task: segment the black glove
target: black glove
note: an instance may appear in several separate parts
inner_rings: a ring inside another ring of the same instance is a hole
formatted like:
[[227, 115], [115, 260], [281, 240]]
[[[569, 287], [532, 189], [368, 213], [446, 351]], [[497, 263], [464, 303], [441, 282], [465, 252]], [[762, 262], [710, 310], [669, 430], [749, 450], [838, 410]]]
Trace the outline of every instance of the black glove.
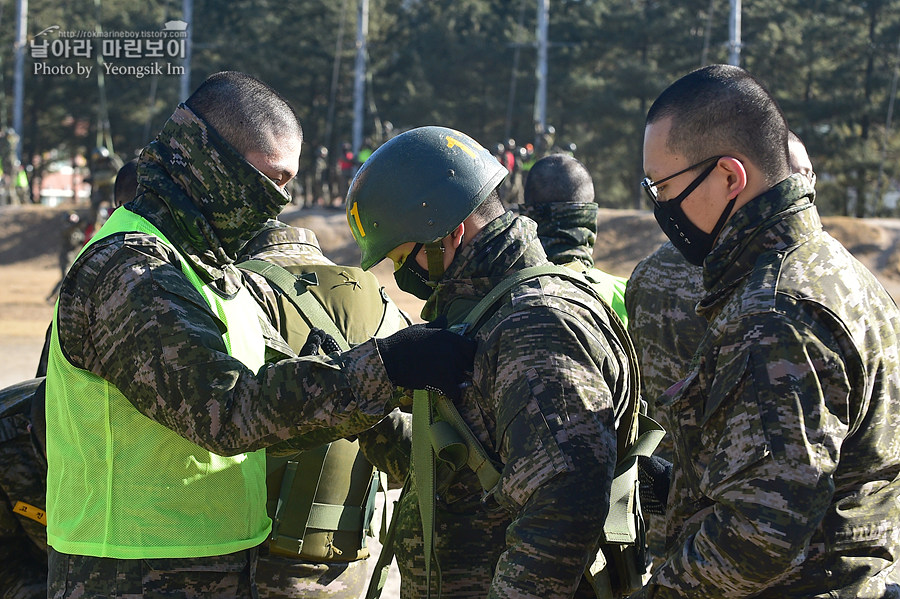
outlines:
[[665, 516], [666, 512], [666, 507], [672, 473], [672, 463], [658, 456], [638, 456], [638, 462], [639, 494], [642, 512], [652, 514]]
[[339, 346], [332, 336], [317, 328], [312, 328], [298, 355], [303, 356], [317, 355], [321, 348], [326, 354], [341, 351]]
[[395, 386], [413, 389], [426, 389], [435, 390], [453, 399], [460, 399], [468, 374], [472, 371], [476, 345], [475, 341], [440, 327], [438, 323], [411, 325], [384, 339], [376, 339], [377, 346], [389, 378]]

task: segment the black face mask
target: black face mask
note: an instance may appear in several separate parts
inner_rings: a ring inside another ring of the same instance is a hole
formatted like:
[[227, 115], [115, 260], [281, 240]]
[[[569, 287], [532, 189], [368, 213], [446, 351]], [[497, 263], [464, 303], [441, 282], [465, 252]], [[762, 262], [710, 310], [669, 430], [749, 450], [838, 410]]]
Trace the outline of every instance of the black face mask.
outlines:
[[401, 266], [394, 273], [394, 277], [397, 284], [400, 289], [413, 295], [423, 300], [427, 300], [431, 295], [434, 289], [432, 284], [429, 283], [429, 274], [427, 270], [422, 267], [416, 262], [415, 257], [424, 245], [418, 242]]
[[682, 203], [705, 179], [715, 167], [717, 163], [713, 163], [703, 171], [677, 196], [665, 202], [654, 201], [654, 215], [661, 229], [689, 263], [701, 266], [726, 222], [736, 200], [736, 196], [727, 204], [714, 228], [710, 233], [706, 233], [698, 228], [690, 221], [681, 208]]
[[658, 203], [654, 209], [654, 216], [663, 231], [688, 262], [697, 266], [702, 266], [705, 259], [712, 249], [714, 243], [725, 224], [736, 201], [736, 196], [727, 204], [711, 233], [706, 233], [699, 229], [690, 221], [681, 208], [681, 202], [669, 201]]

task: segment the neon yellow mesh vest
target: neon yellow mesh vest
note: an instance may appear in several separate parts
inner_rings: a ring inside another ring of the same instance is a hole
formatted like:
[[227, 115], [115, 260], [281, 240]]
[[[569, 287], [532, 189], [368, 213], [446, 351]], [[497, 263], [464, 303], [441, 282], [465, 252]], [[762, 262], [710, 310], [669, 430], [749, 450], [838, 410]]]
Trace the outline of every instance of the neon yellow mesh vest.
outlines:
[[[265, 450], [228, 457], [214, 455], [138, 412], [114, 385], [66, 362], [53, 326], [47, 380], [47, 448], [49, 465], [47, 483], [48, 543], [61, 553], [120, 558], [198, 557], [226, 554], [255, 546], [266, 540], [272, 523], [266, 514]], [[264, 362], [264, 345], [254, 301], [244, 288], [232, 300], [224, 300], [206, 287], [186, 261], [181, 259], [182, 272], [205, 297], [213, 310], [229, 327], [223, 337], [229, 352], [255, 372]], [[152, 234], [171, 245], [150, 222], [120, 207], [91, 241], [119, 232], [136, 231]]]

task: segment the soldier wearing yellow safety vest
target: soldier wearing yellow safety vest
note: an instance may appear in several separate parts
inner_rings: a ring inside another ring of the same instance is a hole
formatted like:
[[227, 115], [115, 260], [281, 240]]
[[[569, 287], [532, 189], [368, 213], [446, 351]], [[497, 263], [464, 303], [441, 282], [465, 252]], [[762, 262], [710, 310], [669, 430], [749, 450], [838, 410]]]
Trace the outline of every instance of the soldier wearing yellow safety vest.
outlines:
[[[433, 386], [454, 394], [470, 366], [471, 342], [446, 331], [413, 326], [396, 333], [388, 347], [373, 339], [339, 355], [269, 360], [294, 355], [249, 296], [233, 263], [244, 244], [291, 200], [284, 188], [297, 172], [303, 133], [289, 104], [267, 85], [243, 73], [225, 72], [210, 76], [175, 112], [138, 160], [138, 194], [127, 206], [117, 209], [76, 260], [63, 283], [54, 318], [47, 375], [47, 407], [49, 596], [154, 595], [255, 597], [256, 548], [271, 533], [266, 501], [264, 447], [326, 426], [340, 437], [355, 434], [378, 422], [405, 398], [396, 388]], [[410, 372], [385, 367], [401, 354], [411, 368]]]

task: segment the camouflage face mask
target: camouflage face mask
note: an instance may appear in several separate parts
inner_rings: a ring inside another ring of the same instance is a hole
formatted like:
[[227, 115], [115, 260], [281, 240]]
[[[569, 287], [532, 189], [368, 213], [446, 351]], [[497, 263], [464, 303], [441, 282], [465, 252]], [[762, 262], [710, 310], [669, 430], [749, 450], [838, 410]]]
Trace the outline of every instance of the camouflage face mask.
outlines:
[[268, 219], [276, 217], [291, 200], [290, 194], [260, 172], [252, 165], [211, 127], [182, 103], [177, 108], [151, 146], [159, 163], [187, 194], [209, 223], [225, 253], [233, 259], [241, 248], [263, 227]]
[[521, 215], [528, 217], [538, 223], [538, 235], [547, 252], [551, 256], [568, 248], [581, 247], [593, 247], [596, 240], [596, 231], [599, 206], [595, 203], [553, 202], [536, 204], [519, 204], [519, 210]]

